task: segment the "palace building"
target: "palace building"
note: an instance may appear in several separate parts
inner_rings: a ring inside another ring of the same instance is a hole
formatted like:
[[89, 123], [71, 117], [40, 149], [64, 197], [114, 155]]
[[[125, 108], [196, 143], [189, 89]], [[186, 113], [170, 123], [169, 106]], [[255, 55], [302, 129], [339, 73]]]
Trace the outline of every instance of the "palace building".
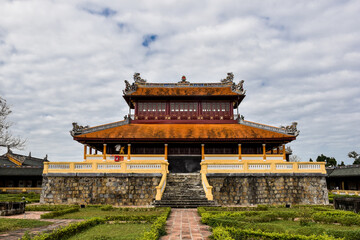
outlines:
[[[136, 73], [132, 84], [125, 80], [126, 86], [123, 96], [129, 108], [129, 113], [124, 120], [94, 127], [80, 126], [73, 122], [72, 138], [82, 144], [84, 149], [83, 162], [65, 163], [50, 163], [45, 165], [44, 174], [46, 181], [43, 187], [42, 201], [50, 203], [110, 203], [118, 205], [150, 205], [155, 200], [159, 201], [164, 200], [163, 195], [170, 191], [166, 184], [171, 182], [171, 174], [179, 173], [185, 176], [198, 175], [201, 188], [207, 200], [222, 205], [269, 203], [326, 203], [327, 195], [324, 163], [287, 162], [286, 144], [296, 139], [299, 132], [296, 127], [296, 123], [286, 127], [274, 127], [245, 120], [239, 113], [239, 106], [245, 96], [244, 84], [243, 80], [236, 84], [232, 73], [218, 83], [190, 83], [184, 75], [178, 83], [150, 83], [143, 79]], [[62, 186], [71, 193], [64, 194], [56, 199], [49, 192], [59, 188], [55, 183], [61, 181], [76, 186]], [[86, 189], [87, 198], [76, 187], [82, 185], [85, 177], [96, 182], [99, 188], [84, 185], [81, 189]], [[312, 188], [306, 189], [305, 184], [311, 184]], [[151, 183], [144, 188], [144, 183]], [[293, 189], [303, 189], [298, 192]]]
[[9, 147], [7, 153], [0, 156], [0, 193], [12, 193], [33, 192], [40, 193], [41, 189], [42, 181], [42, 175], [44, 167], [44, 163], [48, 162], [47, 155], [43, 159], [32, 157], [30, 152], [28, 156], [13, 153]]

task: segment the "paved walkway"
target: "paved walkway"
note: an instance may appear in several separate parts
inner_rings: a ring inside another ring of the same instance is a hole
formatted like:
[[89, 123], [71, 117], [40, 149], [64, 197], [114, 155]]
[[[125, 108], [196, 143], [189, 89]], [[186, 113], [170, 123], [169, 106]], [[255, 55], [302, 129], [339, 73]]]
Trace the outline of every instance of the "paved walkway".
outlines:
[[[17, 240], [22, 237], [25, 233], [27, 230], [31, 235], [35, 235], [40, 233], [41, 232], [50, 232], [57, 228], [71, 224], [70, 223], [82, 221], [82, 219], [42, 219], [42, 221], [48, 221], [53, 223], [53, 224], [46, 226], [39, 227], [33, 228], [28, 228], [16, 230], [4, 233], [0, 233], [0, 239], [3, 240]], [[1, 217], [2, 218], [8, 218], [29, 219], [40, 219], [40, 215], [44, 213], [45, 212], [26, 212], [26, 215], [22, 214], [21, 215], [17, 215]]]
[[208, 239], [211, 234], [209, 226], [205, 225], [200, 222], [201, 218], [198, 214], [196, 209], [175, 209], [173, 208], [169, 217], [167, 221], [166, 229], [167, 235], [160, 238], [160, 240], [204, 240]]

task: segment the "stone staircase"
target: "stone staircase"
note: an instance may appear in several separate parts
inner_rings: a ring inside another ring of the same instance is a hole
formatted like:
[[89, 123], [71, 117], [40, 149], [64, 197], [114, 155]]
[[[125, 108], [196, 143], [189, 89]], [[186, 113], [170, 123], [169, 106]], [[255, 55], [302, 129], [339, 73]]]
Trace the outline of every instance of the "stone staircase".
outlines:
[[200, 173], [170, 173], [167, 177], [167, 182], [165, 190], [162, 197], [162, 200], [158, 201], [154, 201], [154, 206], [159, 207], [186, 208], [195, 208], [201, 206], [217, 206], [214, 201], [208, 201], [206, 197], [202, 186]]

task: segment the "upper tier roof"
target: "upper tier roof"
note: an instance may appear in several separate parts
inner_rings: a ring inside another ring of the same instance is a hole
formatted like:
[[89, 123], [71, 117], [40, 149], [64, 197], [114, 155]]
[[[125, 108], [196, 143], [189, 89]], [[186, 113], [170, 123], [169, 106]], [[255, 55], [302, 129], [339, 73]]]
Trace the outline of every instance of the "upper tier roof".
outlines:
[[148, 140], [174, 140], [178, 141], [185, 140], [185, 141], [210, 140], [232, 141], [237, 140], [275, 140], [290, 141], [295, 140], [296, 136], [250, 126], [243, 124], [126, 124], [110, 128], [102, 128], [102, 130], [89, 131], [92, 129], [86, 129], [87, 133], [74, 136], [74, 139], [79, 141], [86, 140]]
[[126, 87], [124, 91], [124, 98], [131, 107], [134, 107], [130, 99], [143, 98], [152, 98], [150, 99], [169, 97], [177, 98], [182, 97], [182, 98], [197, 97], [217, 99], [220, 98], [225, 98], [230, 100], [234, 100], [236, 106], [240, 103], [245, 96], [245, 91], [243, 88], [244, 79], [237, 84], [233, 81], [234, 75], [230, 72], [226, 78], [217, 83], [191, 83], [187, 81], [185, 76], [182, 77], [182, 80], [177, 83], [148, 83], [143, 78], [142, 80], [139, 73], [134, 73], [134, 81], [131, 85], [126, 79], [125, 81]]
[[139, 86], [134, 92], [130, 92], [127, 96], [238, 96], [243, 94], [235, 92], [231, 90], [231, 86], [219, 87], [155, 87]]

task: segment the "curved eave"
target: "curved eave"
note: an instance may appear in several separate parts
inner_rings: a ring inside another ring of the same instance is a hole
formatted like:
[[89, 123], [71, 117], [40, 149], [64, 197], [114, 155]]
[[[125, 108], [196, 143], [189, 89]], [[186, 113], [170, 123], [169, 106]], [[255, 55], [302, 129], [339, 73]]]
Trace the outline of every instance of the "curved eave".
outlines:
[[91, 141], [102, 142], [146, 142], [150, 141], [155, 142], [220, 142], [218, 141], [225, 142], [283, 142], [287, 143], [297, 139], [295, 138], [297, 137], [281, 138], [278, 139], [274, 138], [231, 138], [225, 139], [203, 138], [90, 138], [74, 137], [74, 141], [75, 140], [82, 143]]
[[83, 142], [86, 141], [164, 141], [229, 141], [238, 141], [257, 142], [261, 141], [276, 142], [288, 142], [296, 139], [296, 136], [259, 128], [235, 123], [237, 124], [127, 124], [106, 129], [86, 133], [74, 136], [74, 140]]

